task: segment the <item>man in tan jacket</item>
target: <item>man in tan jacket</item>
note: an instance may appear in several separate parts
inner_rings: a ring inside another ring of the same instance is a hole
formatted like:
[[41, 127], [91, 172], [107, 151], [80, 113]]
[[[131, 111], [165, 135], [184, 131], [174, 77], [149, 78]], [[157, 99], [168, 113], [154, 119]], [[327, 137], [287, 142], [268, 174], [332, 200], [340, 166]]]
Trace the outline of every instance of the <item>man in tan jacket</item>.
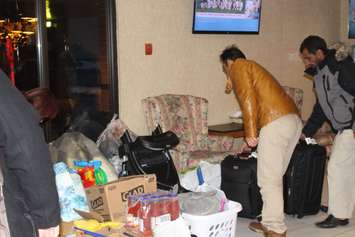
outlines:
[[245, 142], [242, 146], [241, 150], [258, 145], [257, 150], [258, 154], [257, 177], [263, 201], [262, 218], [261, 223], [254, 222], [249, 225], [250, 229], [262, 233], [267, 237], [273, 237], [286, 236], [286, 226], [284, 222], [283, 181], [283, 176], [287, 168], [294, 149], [301, 134], [302, 127], [302, 123], [299, 117], [297, 108], [295, 104], [272, 75], [260, 65], [253, 61], [247, 60], [244, 54], [235, 46], [230, 46], [224, 50], [220, 56], [220, 60], [222, 64], [223, 70], [227, 77], [227, 83], [226, 92], [233, 91], [239, 103], [243, 116], [245, 135]]

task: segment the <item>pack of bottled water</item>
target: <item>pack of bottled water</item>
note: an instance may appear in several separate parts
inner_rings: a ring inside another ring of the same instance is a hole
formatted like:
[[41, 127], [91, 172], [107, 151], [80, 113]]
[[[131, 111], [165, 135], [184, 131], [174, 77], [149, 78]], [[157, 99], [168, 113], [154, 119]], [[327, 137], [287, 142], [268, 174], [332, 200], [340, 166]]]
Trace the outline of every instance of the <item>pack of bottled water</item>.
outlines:
[[82, 219], [78, 213], [76, 213], [74, 209], [89, 212], [89, 208], [88, 206], [85, 192], [80, 176], [72, 170], [70, 170], [64, 162], [61, 162], [54, 164], [53, 168], [54, 168], [56, 184], [59, 197], [60, 210], [61, 216], [62, 221], [68, 222], [80, 219]]

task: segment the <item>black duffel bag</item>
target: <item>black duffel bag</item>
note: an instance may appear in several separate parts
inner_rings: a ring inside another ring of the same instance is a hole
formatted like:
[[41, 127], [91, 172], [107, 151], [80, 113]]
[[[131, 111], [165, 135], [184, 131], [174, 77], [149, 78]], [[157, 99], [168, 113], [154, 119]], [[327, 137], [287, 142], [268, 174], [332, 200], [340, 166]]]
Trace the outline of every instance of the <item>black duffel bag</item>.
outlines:
[[125, 165], [126, 173], [127, 175], [150, 174], [155, 174], [157, 178], [157, 184], [159, 189], [168, 190], [173, 190], [177, 189], [180, 193], [183, 189], [180, 185], [178, 174], [170, 153], [169, 150], [174, 147], [179, 143], [179, 140], [175, 133], [168, 131], [163, 133], [159, 125], [151, 136], [139, 136], [133, 141], [127, 130], [121, 138], [123, 144], [120, 148], [120, 156], [126, 156], [127, 160]]

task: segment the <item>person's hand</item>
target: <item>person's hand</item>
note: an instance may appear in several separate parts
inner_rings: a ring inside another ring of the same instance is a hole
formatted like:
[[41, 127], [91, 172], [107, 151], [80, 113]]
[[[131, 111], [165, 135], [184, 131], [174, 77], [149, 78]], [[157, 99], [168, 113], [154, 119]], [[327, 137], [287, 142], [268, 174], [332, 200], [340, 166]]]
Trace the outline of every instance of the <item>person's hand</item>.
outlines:
[[247, 144], [248, 144], [249, 147], [256, 147], [258, 143], [258, 138], [252, 137], [247, 138], [245, 139]]
[[233, 88], [231, 80], [228, 78], [226, 84], [225, 88], [225, 92], [226, 94], [230, 94]]
[[251, 150], [251, 149], [245, 141], [240, 147], [237, 152], [237, 154], [240, 154], [246, 152], [250, 152]]
[[355, 139], [355, 130], [353, 130], [353, 136]]
[[305, 140], [306, 136], [303, 132], [300, 136], [299, 140]]
[[57, 227], [54, 227], [46, 229], [40, 229], [38, 230], [39, 236], [40, 237], [58, 237], [59, 233], [59, 226], [55, 226]]

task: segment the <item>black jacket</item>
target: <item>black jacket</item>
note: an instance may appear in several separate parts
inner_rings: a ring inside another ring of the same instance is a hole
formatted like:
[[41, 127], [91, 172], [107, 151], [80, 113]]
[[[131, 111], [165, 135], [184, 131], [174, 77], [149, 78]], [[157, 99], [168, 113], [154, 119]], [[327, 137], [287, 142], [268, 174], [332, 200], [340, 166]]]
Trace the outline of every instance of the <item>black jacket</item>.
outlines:
[[39, 125], [39, 117], [37, 113], [18, 90], [10, 84], [7, 76], [0, 69], [0, 160], [3, 171], [4, 179], [4, 193], [6, 210], [11, 234], [12, 237], [32, 237], [37, 236], [37, 229], [44, 229], [57, 226], [60, 220], [60, 211], [54, 176], [48, 147], [44, 139], [43, 132]]

